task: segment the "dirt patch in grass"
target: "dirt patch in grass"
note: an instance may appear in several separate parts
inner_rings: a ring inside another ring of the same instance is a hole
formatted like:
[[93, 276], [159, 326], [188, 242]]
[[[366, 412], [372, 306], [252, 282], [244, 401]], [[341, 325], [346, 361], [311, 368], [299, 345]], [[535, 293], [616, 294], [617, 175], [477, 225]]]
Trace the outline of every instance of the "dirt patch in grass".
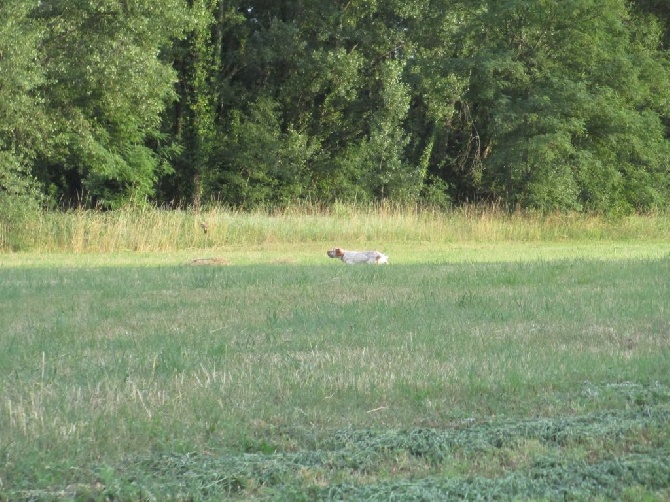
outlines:
[[220, 265], [218, 266], [230, 265], [229, 261], [223, 258], [219, 257], [211, 257], [209, 258], [199, 258], [193, 259], [190, 263], [190, 265], [198, 266], [199, 265]]

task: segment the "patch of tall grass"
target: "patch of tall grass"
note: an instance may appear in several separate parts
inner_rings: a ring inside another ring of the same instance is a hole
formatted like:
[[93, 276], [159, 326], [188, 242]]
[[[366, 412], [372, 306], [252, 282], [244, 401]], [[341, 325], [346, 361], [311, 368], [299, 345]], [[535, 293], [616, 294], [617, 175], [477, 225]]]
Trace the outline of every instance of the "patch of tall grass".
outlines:
[[337, 203], [327, 207], [306, 204], [271, 210], [242, 211], [218, 207], [196, 212], [189, 210], [168, 210], [147, 206], [125, 208], [109, 212], [91, 210], [45, 211], [23, 223], [23, 228], [0, 226], [0, 249], [16, 249], [38, 252], [102, 253], [123, 251], [158, 252], [226, 247], [325, 242], [381, 242], [408, 243], [513, 242], [595, 240], [670, 240], [670, 218], [667, 214], [635, 215], [612, 218], [594, 215], [555, 213], [550, 214], [522, 211], [508, 212], [494, 206], [485, 207], [469, 206], [448, 210], [391, 204], [351, 205]]

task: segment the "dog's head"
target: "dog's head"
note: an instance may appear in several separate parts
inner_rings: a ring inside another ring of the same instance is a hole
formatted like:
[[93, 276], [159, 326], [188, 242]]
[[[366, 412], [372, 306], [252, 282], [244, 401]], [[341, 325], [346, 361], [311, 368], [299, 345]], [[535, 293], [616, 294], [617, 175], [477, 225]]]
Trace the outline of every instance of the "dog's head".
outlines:
[[334, 249], [327, 251], [327, 255], [331, 258], [341, 258], [344, 254], [343, 250], [340, 248], [334, 248]]
[[388, 264], [388, 256], [381, 253], [380, 254], [379, 252], [375, 258], [377, 264]]

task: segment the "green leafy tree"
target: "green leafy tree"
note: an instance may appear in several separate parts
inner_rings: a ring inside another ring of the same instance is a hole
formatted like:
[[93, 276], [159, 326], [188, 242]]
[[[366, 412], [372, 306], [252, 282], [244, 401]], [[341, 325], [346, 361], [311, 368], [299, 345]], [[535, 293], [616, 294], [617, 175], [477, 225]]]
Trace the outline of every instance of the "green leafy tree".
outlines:
[[611, 212], [645, 209], [668, 202], [668, 144], [660, 117], [667, 111], [668, 82], [670, 78], [667, 63], [658, 53], [658, 33], [651, 37], [637, 37], [627, 5], [623, 0], [608, 0], [604, 3], [587, 0], [568, 0], [561, 2], [516, 0], [504, 2], [485, 2], [472, 9], [464, 28], [470, 36], [481, 34], [481, 43], [465, 52], [455, 66], [467, 63], [469, 86], [462, 99], [473, 115], [472, 123], [479, 135], [482, 170], [478, 189], [510, 203], [549, 209], [586, 209]]
[[50, 150], [41, 162], [37, 174], [43, 182], [49, 184], [54, 195], [71, 199], [82, 193], [101, 205], [114, 206], [129, 200], [141, 200], [152, 194], [161, 161], [152, 145], [160, 142], [159, 129], [161, 114], [167, 100], [172, 97], [175, 74], [171, 66], [161, 59], [161, 50], [182, 32], [185, 15], [182, 3], [178, 0], [140, 0], [129, 2], [122, 0], [49, 0], [41, 3], [35, 14], [48, 26], [43, 46], [47, 86], [45, 94], [47, 108], [55, 129], [49, 145]]
[[371, 0], [367, 1], [273, 0], [4, 0], [0, 7], [0, 211], [37, 206], [35, 177], [52, 200], [115, 207], [129, 200], [193, 205], [213, 200], [244, 207], [286, 203], [305, 198], [316, 201], [394, 199], [440, 203], [493, 200], [546, 210], [590, 210], [619, 213], [667, 206], [670, 201], [670, 85], [668, 12], [661, 0], [501, 0]]
[[162, 178], [159, 188], [159, 197], [180, 204], [189, 204], [199, 209], [203, 194], [207, 195], [204, 181], [208, 176], [212, 165], [215, 147], [221, 139], [219, 125], [222, 111], [219, 91], [224, 84], [225, 78], [222, 67], [223, 35], [226, 29], [240, 21], [240, 16], [235, 7], [229, 7], [225, 1], [211, 0], [196, 0], [188, 4], [188, 22], [184, 38], [174, 43], [166, 55], [177, 72], [176, 97], [165, 115], [163, 129], [174, 147], [170, 173]]
[[[412, 87], [408, 81], [411, 62], [416, 58], [417, 46], [411, 35], [425, 10], [426, 2], [420, 1], [409, 2], [389, 1], [390, 2], [343, 3], [340, 10], [332, 13], [335, 31], [328, 40], [334, 45], [328, 48], [331, 54], [341, 54], [340, 60], [350, 65], [346, 81], [346, 102], [341, 99], [342, 91], [329, 95], [324, 101], [321, 113], [338, 117], [330, 135], [323, 138], [322, 143], [328, 151], [328, 173], [350, 180], [349, 186], [356, 188], [350, 193], [357, 198], [416, 200], [421, 192], [427, 173], [426, 166], [421, 163], [421, 158], [410, 154], [412, 139], [408, 129], [412, 104]], [[340, 104], [336, 113], [324, 107], [328, 104]], [[340, 73], [333, 68], [329, 72], [338, 83]], [[331, 82], [324, 82], [324, 89], [333, 90]], [[329, 138], [336, 138], [337, 143], [332, 143]], [[342, 130], [348, 134], [343, 137]]]
[[43, 33], [43, 26], [31, 17], [31, 4], [22, 0], [6, 0], [0, 4], [0, 247], [21, 247], [23, 225], [28, 218], [34, 215], [39, 207], [40, 196], [30, 170], [32, 161], [42, 149], [43, 141], [49, 129], [48, 122], [43, 112], [40, 89], [45, 80], [40, 66], [39, 47]]
[[218, 153], [217, 163], [227, 168], [211, 171], [206, 182], [213, 192], [218, 188], [225, 191], [218, 194], [217, 198], [242, 207], [251, 207], [270, 204], [284, 204], [296, 201], [302, 196], [306, 182], [306, 164], [312, 153], [308, 138], [294, 130], [283, 131], [280, 125], [277, 105], [271, 99], [261, 98], [254, 103], [250, 104], [244, 113], [234, 114]]
[[[192, 187], [188, 191], [228, 203], [248, 205], [308, 198], [320, 200], [394, 197], [413, 198], [421, 189], [424, 171], [405, 157], [410, 139], [405, 130], [411, 102], [410, 86], [403, 80], [411, 53], [406, 27], [416, 12], [405, 2], [366, 3], [344, 2], [323, 3], [313, 0], [301, 2], [276, 1], [195, 3], [208, 21], [186, 38], [184, 52], [175, 52], [175, 65], [184, 77], [174, 113], [178, 121], [178, 141], [184, 148], [171, 179], [178, 187]], [[182, 181], [197, 177], [200, 181], [200, 191], [195, 184]]]
[[[661, 32], [660, 38], [662, 41], [662, 48], [666, 51], [670, 50], [670, 9], [667, 0], [633, 0], [632, 5], [637, 13], [643, 16], [643, 19], [637, 20], [641, 26], [645, 27], [657, 25]], [[654, 34], [654, 39], [657, 37]]]

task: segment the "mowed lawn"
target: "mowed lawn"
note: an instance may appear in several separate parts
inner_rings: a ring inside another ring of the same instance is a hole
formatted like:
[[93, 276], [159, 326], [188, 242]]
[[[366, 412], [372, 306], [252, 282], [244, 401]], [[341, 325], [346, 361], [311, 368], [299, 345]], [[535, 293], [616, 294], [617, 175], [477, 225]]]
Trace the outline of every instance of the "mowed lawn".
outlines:
[[[302, 256], [275, 249], [255, 261], [241, 251], [160, 255], [5, 255], [0, 263], [0, 500], [31, 499], [133, 500], [310, 499], [542, 499], [583, 498], [667, 500], [670, 496], [670, 258], [668, 245], [601, 244], [576, 253], [568, 244], [438, 246], [415, 255], [402, 245], [390, 250], [391, 265], [349, 267], [327, 258], [318, 245]], [[219, 257], [213, 264], [192, 265], [192, 258]]]

